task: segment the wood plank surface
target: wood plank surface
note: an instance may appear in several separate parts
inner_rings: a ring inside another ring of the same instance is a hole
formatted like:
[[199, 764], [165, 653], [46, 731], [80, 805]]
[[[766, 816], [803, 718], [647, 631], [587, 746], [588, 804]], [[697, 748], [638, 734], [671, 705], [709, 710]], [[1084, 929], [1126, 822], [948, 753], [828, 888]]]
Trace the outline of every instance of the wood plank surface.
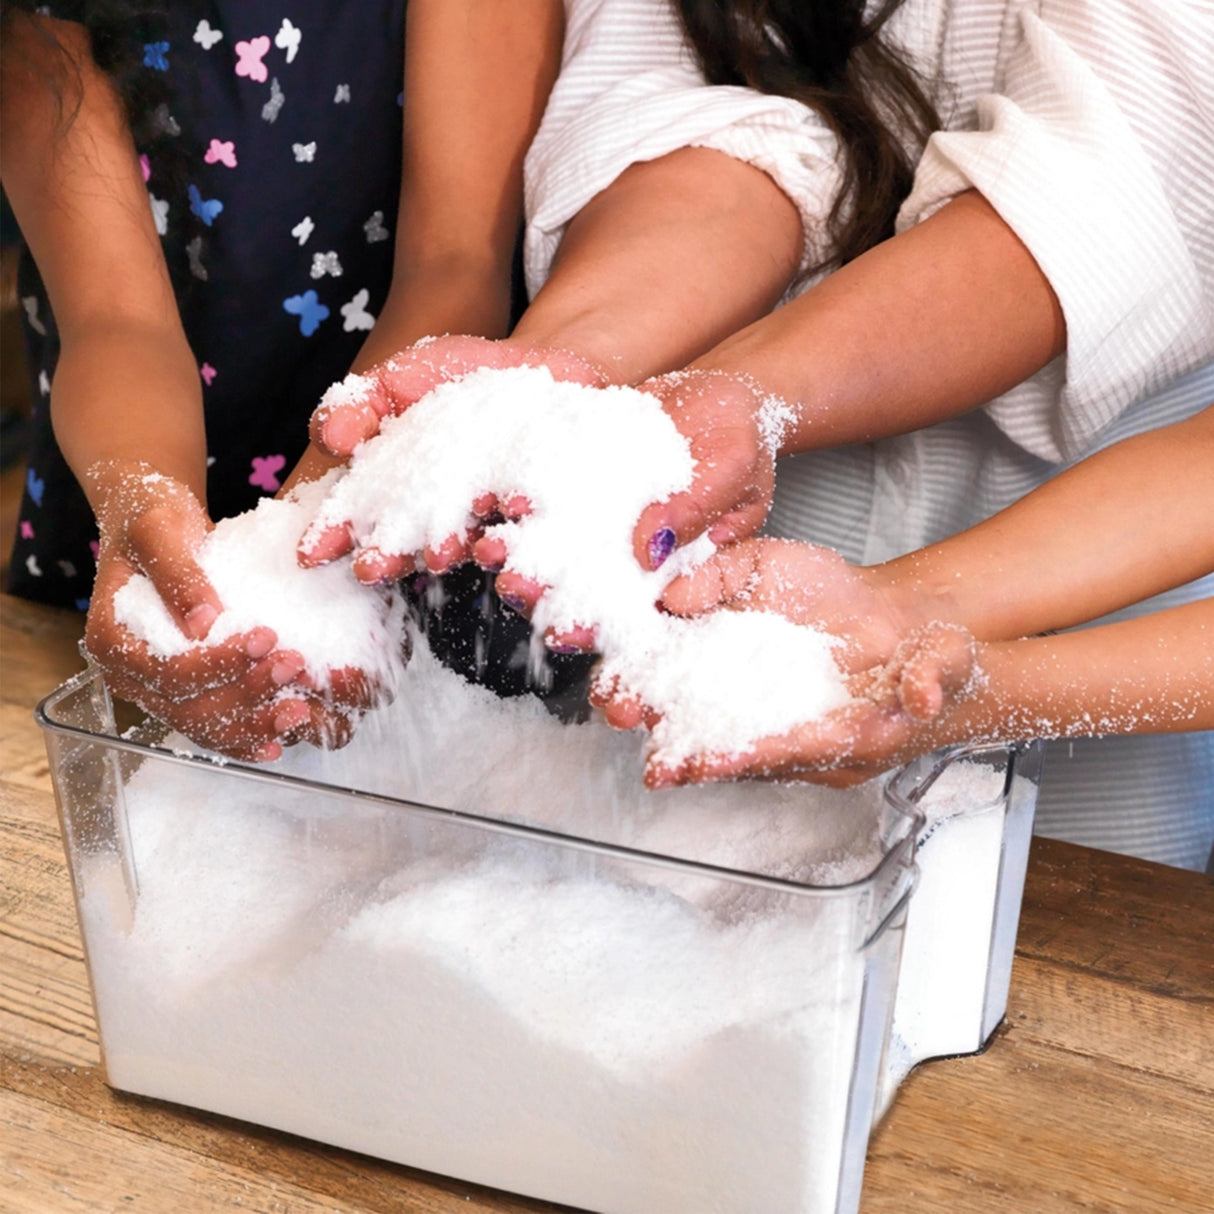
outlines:
[[[862, 1214], [1155, 1214], [1208, 1214], [1214, 1189], [1214, 882], [1195, 874], [1039, 839], [1033, 842], [1007, 1020], [982, 1056], [926, 1063], [908, 1078], [870, 1145]], [[220, 1210], [452, 1214], [456, 1211], [541, 1212], [557, 1207], [414, 1171], [231, 1120], [111, 1091], [103, 1081], [89, 988], [43, 743], [31, 716], [34, 702], [83, 665], [76, 648], [81, 617], [0, 599], [0, 1214], [134, 1210], [154, 1214]]]

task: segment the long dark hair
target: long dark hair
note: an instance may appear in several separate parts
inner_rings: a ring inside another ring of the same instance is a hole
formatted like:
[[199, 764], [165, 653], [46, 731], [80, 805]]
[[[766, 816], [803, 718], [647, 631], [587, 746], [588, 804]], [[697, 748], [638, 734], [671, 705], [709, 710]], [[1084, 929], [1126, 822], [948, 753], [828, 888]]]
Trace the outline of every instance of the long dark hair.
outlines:
[[748, 86], [765, 93], [792, 97], [818, 111], [839, 140], [843, 154], [843, 186], [827, 221], [837, 264], [845, 263], [893, 233], [895, 214], [910, 188], [918, 149], [941, 123], [924, 85], [903, 55], [882, 38], [882, 29], [903, 0], [884, 0], [867, 19], [865, 0], [676, 0], [686, 33], [709, 83]]
[[[151, 147], [170, 133], [165, 120], [169, 92], [160, 73], [143, 70], [143, 46], [164, 34], [167, 6], [154, 0], [87, 0], [62, 8], [83, 26], [88, 36], [92, 57], [97, 67], [111, 78], [122, 100], [132, 135], [140, 148]], [[67, 48], [58, 42], [48, 24], [39, 25], [41, 35], [56, 52], [54, 85], [64, 125], [70, 124], [80, 99], [79, 66]], [[0, 31], [6, 30], [13, 20], [37, 15], [45, 0], [0, 0]]]

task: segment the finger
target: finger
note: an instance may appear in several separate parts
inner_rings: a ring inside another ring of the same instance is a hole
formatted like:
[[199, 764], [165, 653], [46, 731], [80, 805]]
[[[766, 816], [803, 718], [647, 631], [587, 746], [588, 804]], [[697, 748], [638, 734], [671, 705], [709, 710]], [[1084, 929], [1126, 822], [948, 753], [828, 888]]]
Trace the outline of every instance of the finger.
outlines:
[[758, 578], [764, 547], [762, 541], [748, 541], [719, 551], [698, 567], [672, 580], [663, 591], [661, 605], [674, 614], [687, 616], [701, 613], [715, 607], [728, 604], [749, 594]]
[[973, 673], [974, 657], [972, 638], [960, 630], [946, 627], [932, 630], [905, 665], [897, 689], [898, 700], [908, 714], [920, 721], [932, 720], [941, 713], [947, 698], [963, 690], [969, 683]]
[[750, 502], [734, 510], [726, 511], [708, 530], [707, 534], [714, 544], [720, 547], [736, 544], [755, 535], [765, 523], [769, 510], [770, 492], [760, 495]]
[[354, 710], [361, 711], [374, 707], [385, 699], [383, 695], [365, 671], [353, 666], [330, 669], [327, 673], [327, 687], [319, 687], [313, 677], [306, 675], [301, 679], [301, 684], [308, 689], [319, 702], [341, 711]]
[[417, 562], [412, 554], [392, 554], [384, 552], [377, 548], [370, 546], [359, 550], [352, 563], [352, 569], [358, 581], [368, 585], [374, 585], [408, 576], [416, 570]]
[[333, 402], [327, 393], [314, 412], [309, 423], [309, 436], [312, 443], [330, 455], [341, 458], [349, 457], [360, 444], [378, 433], [383, 415], [370, 400]]
[[625, 695], [614, 697], [603, 706], [604, 717], [609, 725], [620, 730], [631, 730], [641, 725], [645, 719], [644, 705], [638, 697]]
[[474, 499], [472, 506], [472, 512], [476, 518], [487, 519], [498, 511], [497, 495], [491, 492], [487, 492]]
[[184, 634], [194, 640], [203, 640], [223, 608], [222, 601], [196, 558], [198, 548], [206, 534], [205, 520], [199, 507], [196, 519], [178, 509], [152, 508], [141, 513], [127, 523], [127, 541], [131, 559], [147, 575], [175, 622]]
[[513, 571], [505, 570], [497, 575], [495, 582], [496, 593], [501, 601], [509, 608], [524, 616], [530, 615], [546, 589], [544, 585]]
[[510, 521], [517, 521], [528, 516], [532, 513], [532, 504], [524, 494], [514, 494], [501, 501], [499, 508], [504, 518]]
[[305, 532], [297, 547], [297, 560], [302, 567], [309, 568], [326, 564], [344, 555], [354, 547], [354, 539], [350, 526], [343, 524], [334, 524], [314, 533], [311, 529]]
[[481, 568], [491, 572], [498, 572], [505, 566], [508, 555], [508, 550], [504, 539], [498, 536], [483, 536], [474, 543], [472, 550], [472, 557]]
[[319, 749], [326, 750], [340, 749], [349, 743], [355, 732], [354, 718], [360, 714], [350, 713], [313, 697], [308, 701], [305, 718], [291, 733], [287, 744], [306, 742]]
[[596, 645], [596, 635], [593, 628], [580, 625], [575, 625], [567, 629], [559, 630], [549, 628], [544, 635], [544, 643], [547, 649], [554, 653], [567, 654], [594, 652]]
[[471, 555], [470, 537], [466, 535], [450, 535], [436, 546], [427, 546], [423, 552], [423, 561], [426, 569], [433, 573], [443, 573], [455, 565], [465, 562]]

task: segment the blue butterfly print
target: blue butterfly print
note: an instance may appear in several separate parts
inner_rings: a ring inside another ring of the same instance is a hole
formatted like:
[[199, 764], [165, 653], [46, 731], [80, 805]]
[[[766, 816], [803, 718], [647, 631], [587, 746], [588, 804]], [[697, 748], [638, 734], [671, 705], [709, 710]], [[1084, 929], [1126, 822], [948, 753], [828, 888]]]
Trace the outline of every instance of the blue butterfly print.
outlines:
[[199, 190], [195, 185], [191, 184], [188, 189], [190, 211], [203, 221], [209, 228], [215, 219], [224, 209], [223, 203], [217, 199], [203, 199]]
[[42, 504], [45, 486], [45, 481], [37, 476], [33, 468], [27, 470], [26, 486], [28, 494], [36, 506], [40, 507]]
[[170, 47], [170, 43], [165, 40], [144, 44], [143, 66], [160, 71], [167, 71], [169, 67], [167, 56]]
[[301, 295], [295, 295], [285, 300], [283, 306], [285, 311], [299, 317], [300, 331], [303, 336], [311, 336], [317, 329], [322, 321], [330, 315], [330, 308], [320, 303], [315, 290], [310, 289]]

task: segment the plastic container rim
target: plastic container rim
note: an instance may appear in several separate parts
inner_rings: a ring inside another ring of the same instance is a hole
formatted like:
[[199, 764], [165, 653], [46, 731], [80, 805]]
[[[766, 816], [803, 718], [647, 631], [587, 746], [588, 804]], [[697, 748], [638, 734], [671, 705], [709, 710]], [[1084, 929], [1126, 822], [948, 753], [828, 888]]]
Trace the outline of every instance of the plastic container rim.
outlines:
[[[205, 755], [187, 754], [115, 735], [102, 734], [54, 719], [50, 714], [60, 701], [96, 680], [106, 687], [100, 671], [94, 668], [82, 670], [42, 698], [33, 709], [37, 724], [48, 733], [67, 735], [159, 761], [231, 772], [243, 779], [270, 785], [282, 785], [327, 795], [339, 794], [369, 805], [380, 805], [430, 818], [463, 823], [510, 837], [538, 839], [574, 850], [647, 863], [666, 869], [739, 881], [755, 887], [805, 896], [847, 897], [877, 883], [890, 867], [911, 862], [900, 854], [919, 837], [926, 816], [907, 795], [893, 793], [892, 783], [906, 768], [893, 772], [883, 787], [884, 798], [901, 819], [884, 853], [873, 869], [863, 877], [837, 885], [814, 885], [782, 878], [766, 876], [699, 861], [679, 859], [624, 845], [594, 841], [536, 826], [499, 820], [462, 810], [455, 810], [340, 786], [282, 772], [271, 772], [234, 760], [218, 760]], [[951, 759], [943, 757], [919, 797]]]

